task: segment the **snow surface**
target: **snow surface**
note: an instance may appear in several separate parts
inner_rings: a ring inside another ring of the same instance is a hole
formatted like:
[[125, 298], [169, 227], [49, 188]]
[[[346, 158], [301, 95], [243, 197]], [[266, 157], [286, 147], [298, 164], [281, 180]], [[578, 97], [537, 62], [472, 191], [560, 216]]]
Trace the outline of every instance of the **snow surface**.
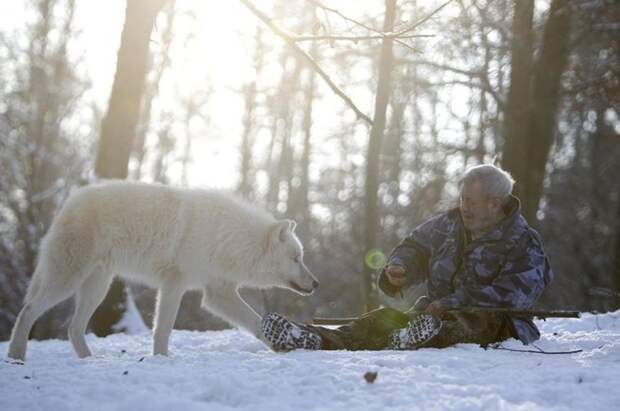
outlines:
[[[12, 361], [0, 361], [0, 410], [323, 410], [620, 410], [620, 312], [597, 315], [585, 315], [580, 319], [555, 319], [538, 323], [544, 335], [536, 346], [548, 351], [583, 350], [579, 353], [567, 355], [548, 355], [483, 349], [471, 344], [464, 344], [446, 349], [424, 349], [413, 352], [381, 351], [350, 352], [340, 351], [296, 351], [284, 354], [271, 352], [249, 334], [235, 330], [205, 332], [173, 331], [170, 357], [150, 356], [151, 342], [148, 333], [133, 335], [118, 334], [105, 338], [87, 337], [95, 356], [84, 360], [77, 359], [68, 341], [30, 341], [27, 363], [23, 364]], [[362, 376], [368, 371], [379, 372], [375, 383], [367, 383]], [[510, 339], [503, 346], [516, 349], [533, 349]], [[0, 350], [6, 353], [8, 342], [1, 342]]]

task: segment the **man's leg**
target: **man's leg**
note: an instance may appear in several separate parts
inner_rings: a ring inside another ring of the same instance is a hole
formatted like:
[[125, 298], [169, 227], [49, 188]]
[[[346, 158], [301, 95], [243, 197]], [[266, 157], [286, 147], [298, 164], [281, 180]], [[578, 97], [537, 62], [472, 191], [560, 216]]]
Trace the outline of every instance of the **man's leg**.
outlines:
[[291, 321], [276, 313], [269, 314], [264, 317], [262, 324], [263, 335], [276, 351], [285, 351], [299, 348], [333, 350], [378, 350], [388, 347], [390, 333], [407, 326], [412, 317], [391, 308], [380, 308], [367, 313], [346, 325], [333, 329], [325, 327], [301, 324]]
[[508, 320], [505, 315], [497, 313], [450, 313], [446, 318], [442, 320], [442, 325], [437, 335], [417, 348], [428, 347], [443, 348], [460, 343], [473, 343], [485, 346], [492, 343], [502, 341], [511, 337], [508, 325]]
[[392, 332], [407, 326], [411, 318], [407, 315], [399, 311], [389, 308], [381, 308], [369, 312], [348, 324], [332, 329], [326, 327], [312, 326], [308, 327], [320, 334], [322, 340], [321, 349], [330, 350], [380, 350], [388, 347], [389, 337]]

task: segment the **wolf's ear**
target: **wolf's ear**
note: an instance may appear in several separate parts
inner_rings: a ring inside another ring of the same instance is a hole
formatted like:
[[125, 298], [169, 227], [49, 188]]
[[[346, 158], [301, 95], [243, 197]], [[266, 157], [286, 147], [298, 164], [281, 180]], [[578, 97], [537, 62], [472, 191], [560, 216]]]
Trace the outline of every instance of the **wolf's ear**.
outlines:
[[292, 220], [281, 220], [276, 223], [274, 230], [276, 234], [276, 238], [278, 238], [281, 242], [285, 242], [289, 233], [292, 233], [296, 226], [296, 223]]

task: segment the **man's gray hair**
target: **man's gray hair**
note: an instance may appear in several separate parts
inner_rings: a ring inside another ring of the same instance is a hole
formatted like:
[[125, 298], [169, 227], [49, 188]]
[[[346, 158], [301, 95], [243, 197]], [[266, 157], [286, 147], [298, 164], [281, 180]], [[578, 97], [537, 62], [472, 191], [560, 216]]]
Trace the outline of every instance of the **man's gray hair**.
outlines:
[[507, 202], [513, 188], [515, 181], [508, 172], [492, 164], [482, 164], [484, 165], [475, 166], [467, 169], [461, 181], [461, 187], [466, 184], [469, 184], [477, 181], [481, 183], [483, 193], [489, 198], [500, 198], [504, 204]]

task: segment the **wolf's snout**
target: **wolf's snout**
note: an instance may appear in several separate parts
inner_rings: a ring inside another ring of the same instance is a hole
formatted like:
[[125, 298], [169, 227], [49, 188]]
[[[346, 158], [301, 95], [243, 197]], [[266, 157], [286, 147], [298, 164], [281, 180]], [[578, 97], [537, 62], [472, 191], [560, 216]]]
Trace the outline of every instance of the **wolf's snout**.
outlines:
[[312, 284], [313, 288], [314, 289], [318, 288], [319, 284], [319, 282], [315, 279]]

